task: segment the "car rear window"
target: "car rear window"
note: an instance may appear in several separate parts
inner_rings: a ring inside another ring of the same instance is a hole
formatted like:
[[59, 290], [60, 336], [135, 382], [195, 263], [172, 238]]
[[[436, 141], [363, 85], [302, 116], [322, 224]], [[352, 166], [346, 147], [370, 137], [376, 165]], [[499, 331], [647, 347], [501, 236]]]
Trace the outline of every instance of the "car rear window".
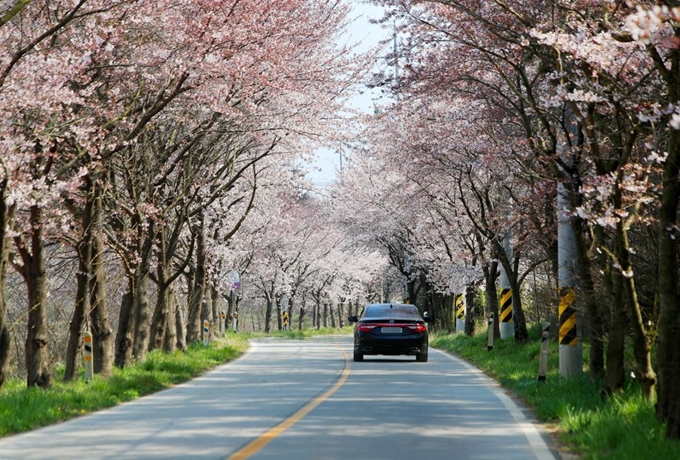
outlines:
[[416, 307], [412, 305], [398, 304], [386, 305], [369, 305], [365, 307], [362, 318], [370, 320], [377, 319], [392, 319], [418, 321], [423, 321]]

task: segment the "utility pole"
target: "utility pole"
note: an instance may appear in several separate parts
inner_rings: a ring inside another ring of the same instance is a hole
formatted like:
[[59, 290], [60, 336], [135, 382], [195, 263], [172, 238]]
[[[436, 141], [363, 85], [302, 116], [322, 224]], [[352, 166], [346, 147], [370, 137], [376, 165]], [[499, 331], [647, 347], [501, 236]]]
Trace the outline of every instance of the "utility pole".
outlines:
[[[579, 339], [582, 335], [582, 329], [580, 315], [575, 305], [577, 294], [578, 281], [576, 273], [578, 267], [576, 245], [572, 224], [572, 208], [570, 202], [569, 191], [564, 182], [570, 178], [570, 172], [562, 170], [564, 179], [558, 183], [557, 209], [558, 215], [558, 283], [560, 300], [558, 312], [559, 328], [559, 360], [560, 374], [567, 378], [581, 375], [583, 366], [582, 345]], [[567, 138], [561, 144], [560, 158], [564, 164], [570, 164], [569, 152], [572, 139], [578, 139], [578, 125], [572, 112], [565, 104], [564, 117], [567, 127]]]

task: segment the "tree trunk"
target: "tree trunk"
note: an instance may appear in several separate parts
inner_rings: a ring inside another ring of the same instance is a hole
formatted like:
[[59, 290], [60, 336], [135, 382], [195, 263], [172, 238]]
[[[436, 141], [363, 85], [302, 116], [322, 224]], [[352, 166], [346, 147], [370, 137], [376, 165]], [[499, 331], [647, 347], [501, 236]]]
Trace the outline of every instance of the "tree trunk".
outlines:
[[168, 314], [166, 318], [165, 334], [164, 334], [162, 347], [164, 352], [171, 353], [175, 351], [178, 345], [177, 328], [177, 322], [176, 320], [178, 307], [177, 302], [177, 297], [171, 285], [168, 290], [167, 298], [168, 308]]
[[187, 342], [193, 342], [200, 341], [202, 337], [202, 326], [201, 321], [206, 282], [206, 247], [204, 223], [201, 215], [197, 236], [196, 253], [196, 264], [194, 276], [193, 285], [190, 291], [188, 320], [187, 331]]
[[637, 378], [641, 385], [643, 394], [647, 400], [652, 401], [655, 395], [656, 375], [652, 366], [651, 357], [651, 341], [647, 333], [638, 300], [631, 258], [631, 250], [628, 239], [627, 230], [623, 227], [623, 223], [619, 222], [617, 226], [617, 235], [622, 243], [618, 257], [624, 275], [622, 280], [624, 289], [625, 303], [628, 308], [629, 317], [633, 332], [634, 355], [637, 367]]
[[270, 333], [271, 329], [271, 318], [273, 307], [273, 301], [268, 297], [266, 300], [265, 322], [265, 330], [264, 328], [265, 333]]
[[[622, 293], [623, 289], [620, 269], [612, 268], [610, 264], [605, 275], [611, 277], [610, 316], [609, 340], [607, 346], [606, 382], [605, 389], [605, 394], [619, 393], [623, 392], [625, 382], [624, 361], [624, 351], [625, 329], [627, 318], [626, 310], [623, 305]], [[618, 239], [615, 239], [614, 246], [618, 245]], [[613, 251], [618, 252], [616, 248]]]
[[324, 328], [328, 328], [328, 303], [326, 302], [324, 303], [323, 314], [323, 326]]
[[92, 272], [93, 276], [90, 282], [90, 324], [93, 337], [93, 348], [94, 372], [104, 377], [112, 376], [114, 360], [114, 338], [112, 329], [109, 321], [108, 304], [106, 297], [106, 292], [104, 250], [104, 244], [100, 233], [95, 231], [93, 245]]
[[148, 228], [145, 234], [141, 234], [144, 230], [140, 229], [138, 233], [140, 238], [141, 248], [139, 255], [139, 262], [137, 266], [134, 296], [134, 302], [133, 313], [135, 317], [133, 348], [133, 354], [134, 358], [140, 361], [145, 361], [149, 343], [150, 321], [150, 313], [148, 293], [149, 277], [150, 268], [154, 235], [154, 223], [152, 219], [148, 219]]
[[146, 268], [139, 266], [136, 276], [133, 307], [134, 323], [133, 354], [134, 359], [140, 361], [145, 361], [148, 348], [150, 323], [149, 318], [149, 309], [148, 286], [149, 282], [148, 269], [148, 259], [143, 262]]
[[115, 365], [120, 368], [130, 365], [132, 361], [134, 330], [133, 300], [134, 284], [132, 277], [129, 280], [128, 292], [123, 295], [121, 303], [118, 328], [116, 336], [116, 346], [114, 360]]
[[150, 329], [149, 350], [150, 351], [164, 347], [168, 325], [175, 323], [175, 318], [174, 311], [171, 306], [170, 291], [170, 285], [168, 281], [170, 268], [169, 266], [170, 262], [167, 256], [167, 249], [166, 228], [160, 227], [157, 237], [158, 251], [156, 270], [157, 297]]
[[82, 243], [79, 249], [79, 269], [76, 275], [77, 282], [75, 306], [72, 318], [69, 325], [69, 337], [67, 345], [65, 368], [64, 381], [68, 381], [72, 380], [76, 377], [81, 346], [86, 312], [89, 308], [89, 284], [88, 275], [91, 270], [85, 263], [85, 259], [90, 259], [89, 252], [91, 252], [91, 244], [86, 244]]
[[282, 319], [282, 315], [281, 298], [276, 298], [276, 309], [278, 325], [278, 329], [280, 332], [283, 328]]
[[509, 277], [511, 286], [513, 293], [512, 299], [513, 309], [513, 317], [515, 338], [515, 342], [520, 343], [527, 343], [529, 339], [527, 327], [520, 294], [520, 285], [517, 279], [516, 272], [513, 271]]
[[173, 289], [172, 296], [172, 302], [174, 306], [175, 312], [176, 348], [184, 352], [187, 351], [187, 344], [186, 339], [187, 335], [185, 318], [184, 309], [180, 304], [179, 299], [176, 292]]
[[0, 390], [6, 378], [7, 368], [7, 364], [9, 360], [9, 351], [11, 339], [8, 325], [7, 324], [7, 309], [5, 299], [5, 287], [7, 270], [9, 262], [10, 239], [7, 237], [6, 233], [9, 228], [13, 213], [13, 209], [9, 208], [6, 203], [7, 180], [3, 178], [0, 182]]
[[494, 324], [493, 328], [494, 340], [500, 339], [500, 319], [499, 312], [498, 293], [496, 287], [496, 280], [498, 276], [498, 262], [495, 260], [482, 266], [485, 280], [485, 289], [487, 304], [488, 314], [494, 314]]
[[341, 328], [345, 325], [344, 324], [343, 318], [344, 314], [343, 310], [344, 310], [342, 301], [338, 305], [337, 309], [338, 323], [338, 327]]
[[300, 309], [299, 317], [299, 321], [298, 330], [302, 332], [304, 319], [305, 314], [305, 310], [302, 306]]
[[466, 304], [466, 312], [464, 334], [471, 337], [475, 335], [475, 318], [476, 314], [475, 291], [471, 285], [466, 288], [466, 296], [465, 300]]
[[175, 319], [174, 311], [172, 308], [170, 294], [171, 294], [170, 287], [167, 283], [165, 274], [163, 269], [160, 266], [157, 274], [158, 286], [156, 304], [151, 325], [149, 345], [149, 351], [164, 348], [169, 323], [175, 324]]
[[[669, 129], [669, 154], [664, 164], [663, 187], [659, 220], [659, 266], [658, 270], [659, 286], [659, 323], [657, 355], [658, 380], [657, 417], [667, 423], [667, 438], [680, 439], [680, 375], [680, 351], [678, 347], [680, 331], [680, 314], [678, 288], [678, 276], [677, 243], [680, 238], [677, 230], [680, 193], [679, 175], [680, 171], [680, 131]], [[673, 100], [680, 100], [680, 82], [676, 73], [671, 74], [675, 74]], [[680, 62], [680, 50], [673, 50], [675, 72]]]
[[209, 297], [211, 301], [211, 316], [216, 325], [218, 321], [222, 321], [220, 313], [220, 297], [219, 292], [215, 284], [211, 284], [208, 289], [209, 289], [210, 295]]
[[602, 316], [600, 312], [600, 303], [596, 295], [592, 277], [591, 262], [585, 238], [585, 231], [583, 219], [575, 216], [572, 220], [573, 231], [575, 239], [578, 267], [579, 288], [583, 295], [583, 304], [585, 307], [585, 335], [588, 339], [590, 343], [589, 364], [589, 370], [591, 378], [600, 378], [604, 373], [604, 342], [603, 338], [605, 333], [603, 326]]
[[29, 310], [28, 315], [28, 331], [25, 348], [27, 376], [27, 387], [35, 386], [46, 387], [51, 386], [51, 379], [49, 367], [47, 309], [46, 274], [45, 270], [42, 228], [42, 210], [37, 206], [31, 206], [30, 211], [30, 223], [32, 230], [30, 238], [31, 247], [30, 251], [22, 244], [17, 245], [17, 250], [21, 254], [24, 264], [20, 271], [27, 285]]
[[320, 330], [321, 326], [321, 306], [320, 299], [318, 298], [316, 299], [315, 300], [315, 305], [314, 307], [315, 311], [314, 315], [315, 315], [314, 319], [317, 331], [318, 330]]

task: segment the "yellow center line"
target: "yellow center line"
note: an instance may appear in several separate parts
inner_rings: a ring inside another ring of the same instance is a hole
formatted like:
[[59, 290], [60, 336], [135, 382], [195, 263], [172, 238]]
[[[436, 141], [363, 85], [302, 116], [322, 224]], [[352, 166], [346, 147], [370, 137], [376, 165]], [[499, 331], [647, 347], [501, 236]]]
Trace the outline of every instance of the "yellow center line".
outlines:
[[342, 349], [338, 347], [342, 352], [345, 359], [345, 367], [340, 377], [332, 387], [322, 394], [311, 401], [285, 420], [265, 433], [261, 436], [230, 456], [227, 460], [245, 460], [259, 451], [273, 440], [302, 419], [323, 402], [329, 398], [345, 383], [349, 376], [351, 368], [347, 353]]

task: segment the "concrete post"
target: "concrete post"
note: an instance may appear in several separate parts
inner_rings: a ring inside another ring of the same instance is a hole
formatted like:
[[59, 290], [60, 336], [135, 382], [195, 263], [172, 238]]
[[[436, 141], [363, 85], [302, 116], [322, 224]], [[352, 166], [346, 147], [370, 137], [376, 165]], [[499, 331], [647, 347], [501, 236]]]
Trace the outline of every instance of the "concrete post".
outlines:
[[[558, 220], [558, 283], [560, 300], [558, 312], [559, 316], [559, 360], [560, 374], [567, 378], [581, 375], [583, 366], [582, 345], [579, 339], [582, 335], [579, 314], [575, 306], [577, 282], [577, 255], [575, 238], [571, 221], [571, 207], [567, 189], [563, 182], [558, 182], [557, 206]], [[574, 139], [578, 137], [577, 125], [571, 112], [567, 109], [565, 113], [566, 122], [570, 123], [569, 128]], [[568, 141], [562, 141], [561, 158], [568, 163], [567, 152]]]
[[[501, 272], [500, 276], [501, 290], [501, 295], [500, 310], [499, 314], [500, 318], [500, 337], [503, 339], [514, 337], [513, 308], [513, 294], [508, 274], [501, 263]], [[509, 235], [506, 235], [503, 240], [503, 247], [508, 258], [512, 264], [513, 256], [512, 247], [511, 247]]]
[[203, 343], [205, 347], [207, 347], [209, 342], [210, 337], [210, 323], [208, 320], [204, 320], [203, 325]]
[[488, 327], [487, 332], [488, 336], [487, 343], [487, 350], [490, 351], [493, 349], [494, 337], [494, 314], [490, 312], [488, 320]]
[[93, 376], [93, 341], [92, 334], [87, 330], [83, 332], [83, 352], [84, 366], [85, 382], [88, 383], [92, 380]]

